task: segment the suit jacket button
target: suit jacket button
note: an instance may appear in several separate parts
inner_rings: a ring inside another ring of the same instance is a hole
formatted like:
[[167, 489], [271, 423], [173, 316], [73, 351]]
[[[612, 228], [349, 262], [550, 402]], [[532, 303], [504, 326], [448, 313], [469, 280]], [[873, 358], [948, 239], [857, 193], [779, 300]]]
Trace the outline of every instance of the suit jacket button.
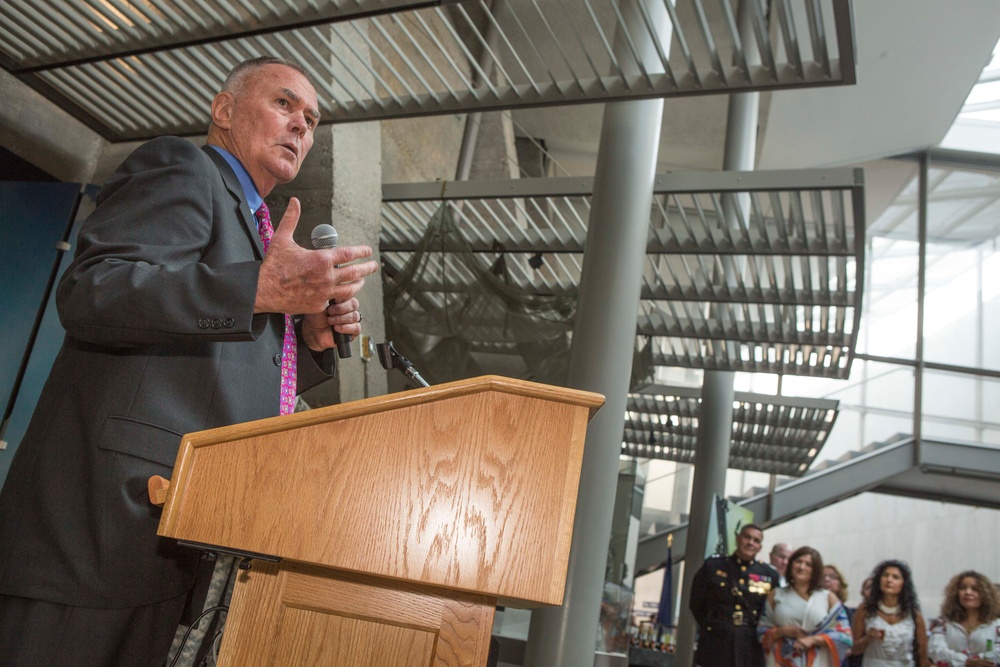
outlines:
[[203, 329], [207, 329], [210, 325], [210, 321], [206, 318], [203, 318], [199, 319], [198, 324], [199, 328]]
[[211, 325], [213, 329], [217, 329], [221, 328], [223, 323], [221, 319], [219, 318], [214, 318], [211, 323]]
[[224, 320], [223, 325], [226, 328], [231, 328], [235, 325], [235, 320], [232, 318], [228, 318]]
[[282, 362], [282, 356], [280, 353], [274, 355], [273, 360], [274, 365], [280, 367]]

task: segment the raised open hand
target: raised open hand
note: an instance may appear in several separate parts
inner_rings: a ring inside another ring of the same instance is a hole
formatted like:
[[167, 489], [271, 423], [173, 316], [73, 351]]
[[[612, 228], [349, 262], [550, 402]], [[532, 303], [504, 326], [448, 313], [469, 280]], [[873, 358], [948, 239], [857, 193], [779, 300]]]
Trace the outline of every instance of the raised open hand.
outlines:
[[364, 283], [364, 277], [378, 271], [378, 264], [373, 261], [351, 263], [372, 256], [372, 249], [367, 246], [344, 246], [328, 249], [314, 250], [302, 248], [292, 238], [302, 210], [298, 199], [293, 197], [274, 233], [260, 270], [254, 308], [254, 313], [318, 314], [325, 310], [330, 302], [344, 303], [352, 299]]

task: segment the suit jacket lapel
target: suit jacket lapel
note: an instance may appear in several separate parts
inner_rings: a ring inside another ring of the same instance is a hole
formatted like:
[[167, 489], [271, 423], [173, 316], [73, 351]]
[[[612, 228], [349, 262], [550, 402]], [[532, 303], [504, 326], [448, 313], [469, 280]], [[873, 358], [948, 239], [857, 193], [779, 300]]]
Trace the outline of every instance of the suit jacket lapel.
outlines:
[[236, 175], [223, 157], [214, 149], [206, 145], [201, 148], [211, 158], [218, 168], [225, 184], [230, 193], [237, 202], [240, 220], [254, 249], [255, 254], [258, 259], [263, 259], [264, 251], [257, 227], [257, 222], [250, 209], [243, 189]]

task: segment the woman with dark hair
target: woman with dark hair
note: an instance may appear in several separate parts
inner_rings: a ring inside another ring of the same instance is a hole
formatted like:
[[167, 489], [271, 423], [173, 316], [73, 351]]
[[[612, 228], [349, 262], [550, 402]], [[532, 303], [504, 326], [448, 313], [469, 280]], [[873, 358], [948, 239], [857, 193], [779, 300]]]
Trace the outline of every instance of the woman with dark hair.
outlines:
[[769, 593], [763, 618], [758, 625], [758, 635], [764, 647], [767, 666], [793, 667], [810, 665], [814, 667], [838, 667], [852, 645], [851, 629], [843, 606], [836, 596], [822, 587], [824, 567], [820, 554], [810, 547], [801, 547], [790, 555], [786, 571], [787, 585]]
[[946, 586], [941, 611], [941, 617], [932, 623], [928, 650], [932, 662], [950, 667], [992, 667], [1000, 662], [1000, 649], [997, 645], [1000, 635], [1000, 594], [990, 580], [983, 574], [970, 570], [959, 574], [952, 578]]
[[855, 639], [855, 653], [863, 652], [863, 663], [865, 667], [922, 667], [928, 666], [926, 625], [921, 613], [910, 570], [906, 564], [897, 560], [887, 560], [879, 564], [872, 573], [873, 585], [855, 614], [853, 624]]

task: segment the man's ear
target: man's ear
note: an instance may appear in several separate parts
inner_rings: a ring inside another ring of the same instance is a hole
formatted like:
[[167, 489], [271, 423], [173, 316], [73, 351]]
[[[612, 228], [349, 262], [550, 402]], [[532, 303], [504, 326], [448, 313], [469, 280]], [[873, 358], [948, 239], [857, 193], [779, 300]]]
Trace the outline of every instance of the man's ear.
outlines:
[[214, 98], [211, 105], [211, 115], [213, 124], [221, 129], [229, 130], [233, 113], [235, 99], [232, 94], [228, 92], [220, 92]]

